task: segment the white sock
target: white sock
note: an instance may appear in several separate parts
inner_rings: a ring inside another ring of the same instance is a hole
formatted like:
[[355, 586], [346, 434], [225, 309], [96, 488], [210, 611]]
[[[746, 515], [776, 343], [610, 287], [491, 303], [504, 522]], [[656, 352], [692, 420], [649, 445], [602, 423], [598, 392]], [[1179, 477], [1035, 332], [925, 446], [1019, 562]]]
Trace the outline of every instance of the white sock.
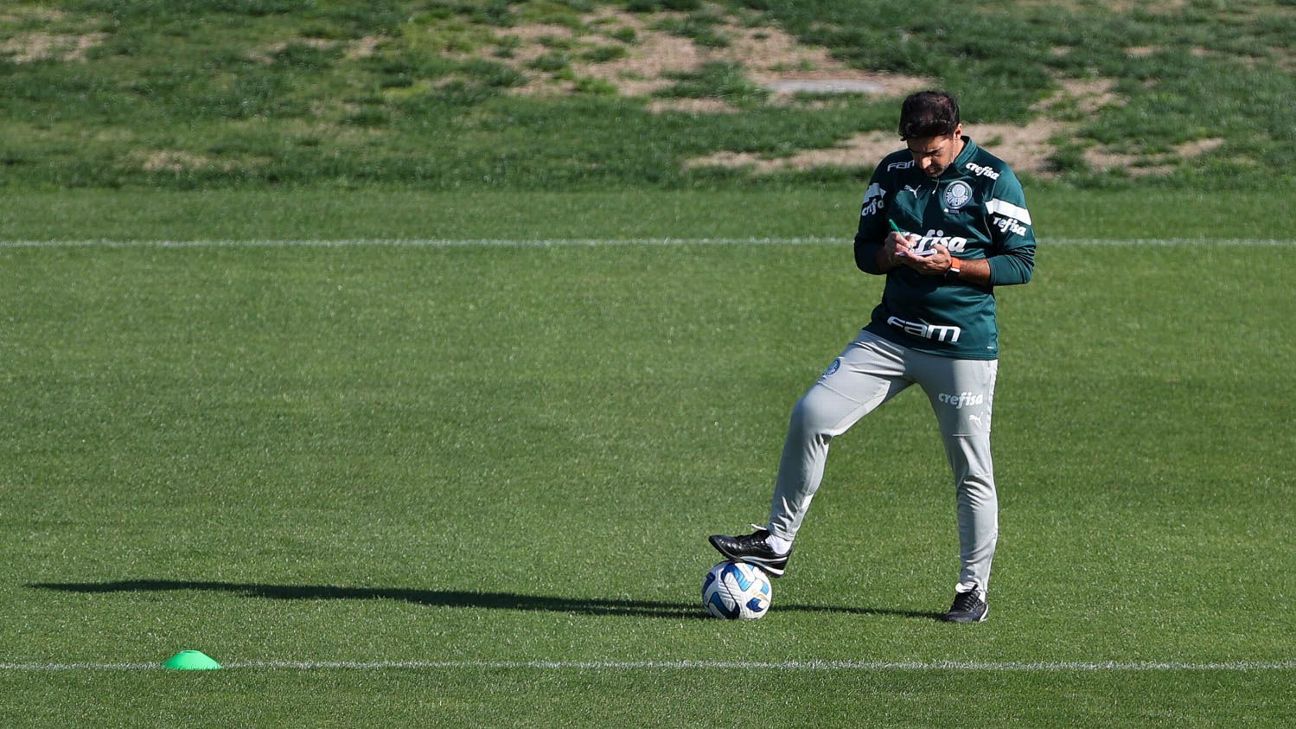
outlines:
[[792, 544], [791, 540], [779, 537], [771, 533], [766, 539], [767, 545], [776, 552], [780, 554], [786, 554], [789, 550]]

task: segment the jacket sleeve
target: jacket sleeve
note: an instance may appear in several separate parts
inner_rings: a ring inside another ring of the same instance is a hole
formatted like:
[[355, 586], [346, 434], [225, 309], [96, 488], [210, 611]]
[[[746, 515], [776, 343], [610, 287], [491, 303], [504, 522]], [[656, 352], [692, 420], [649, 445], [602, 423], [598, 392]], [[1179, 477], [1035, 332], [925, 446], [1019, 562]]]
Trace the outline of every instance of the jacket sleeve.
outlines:
[[1020, 183], [1011, 170], [1005, 168], [991, 190], [991, 198], [986, 203], [985, 208], [992, 238], [995, 244], [993, 253], [989, 256], [990, 284], [996, 286], [1028, 283], [1032, 277], [1036, 244], [1031, 218]]
[[880, 162], [871, 179], [863, 199], [858, 229], [854, 239], [854, 252], [856, 265], [863, 271], [872, 274], [882, 274], [877, 265], [877, 253], [882, 246], [889, 230], [887, 222], [887, 208], [890, 180], [884, 171], [883, 166]]

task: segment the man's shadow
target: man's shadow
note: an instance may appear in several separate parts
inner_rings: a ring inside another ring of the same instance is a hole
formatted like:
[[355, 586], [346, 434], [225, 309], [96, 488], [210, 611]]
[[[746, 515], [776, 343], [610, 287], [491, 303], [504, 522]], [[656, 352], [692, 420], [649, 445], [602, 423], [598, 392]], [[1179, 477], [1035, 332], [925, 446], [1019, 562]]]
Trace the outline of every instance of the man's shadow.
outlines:
[[[285, 600], [357, 600], [388, 599], [435, 607], [474, 608], [677, 619], [693, 619], [706, 617], [699, 604], [627, 599], [593, 598], [573, 598], [500, 592], [481, 592], [400, 588], [328, 586], [320, 585], [276, 585], [270, 584], [146, 579], [87, 583], [36, 583], [25, 585], [30, 588], [64, 592], [93, 594], [123, 592], [202, 591], [223, 592], [258, 598]], [[842, 613], [928, 619], [938, 619], [938, 613], [872, 608], [800, 604], [775, 605], [777, 611]]]

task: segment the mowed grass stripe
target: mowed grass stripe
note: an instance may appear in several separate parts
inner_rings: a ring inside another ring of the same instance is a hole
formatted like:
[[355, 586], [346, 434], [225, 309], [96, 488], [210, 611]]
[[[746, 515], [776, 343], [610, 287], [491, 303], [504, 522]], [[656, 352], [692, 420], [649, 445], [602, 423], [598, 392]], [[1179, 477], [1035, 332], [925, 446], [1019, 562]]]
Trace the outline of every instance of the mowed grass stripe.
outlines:
[[[253, 660], [223, 663], [224, 669], [287, 670], [469, 670], [628, 671], [756, 670], [769, 671], [886, 671], [909, 672], [938, 671], [977, 672], [1059, 672], [1266, 671], [1296, 670], [1296, 660], [1276, 661], [1236, 661], [1199, 663], [1167, 661], [1118, 662], [1114, 661], [1074, 662], [886, 661], [811, 660], [774, 662], [697, 660], [653, 661], [531, 661], [481, 660], [331, 661]], [[160, 663], [88, 663], [0, 663], [0, 671], [141, 671], [164, 670]]]
[[[851, 239], [842, 237], [791, 237], [713, 238], [616, 238], [497, 239], [236, 239], [182, 240], [113, 240], [109, 239], [69, 240], [22, 240], [0, 241], [0, 249], [51, 248], [103, 248], [110, 249], [179, 248], [350, 248], [355, 247], [468, 248], [591, 247], [615, 246], [748, 245], [826, 245], [841, 244]], [[1166, 247], [1189, 246], [1216, 247], [1285, 247], [1296, 245], [1296, 239], [1265, 238], [1247, 239], [1173, 238], [1045, 238], [1041, 245], [1056, 246], [1155, 246]]]

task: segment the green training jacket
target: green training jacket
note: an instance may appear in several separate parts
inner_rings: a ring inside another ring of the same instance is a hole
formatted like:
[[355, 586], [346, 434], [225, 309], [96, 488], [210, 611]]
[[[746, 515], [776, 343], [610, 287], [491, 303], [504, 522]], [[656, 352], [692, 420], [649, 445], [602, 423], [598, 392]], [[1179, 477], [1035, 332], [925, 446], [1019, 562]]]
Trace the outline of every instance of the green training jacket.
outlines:
[[902, 265], [887, 273], [882, 301], [874, 310], [866, 330], [896, 343], [931, 354], [966, 359], [997, 359], [998, 335], [993, 286], [1028, 283], [1033, 270], [1036, 241], [1020, 182], [1007, 164], [963, 136], [964, 149], [937, 179], [920, 172], [907, 148], [888, 155], [878, 164], [865, 193], [854, 248], [857, 267], [868, 273], [880, 274], [875, 258], [893, 224], [904, 232], [922, 236], [916, 247], [919, 253], [941, 243], [958, 259], [989, 259], [991, 283], [985, 286], [920, 274]]

